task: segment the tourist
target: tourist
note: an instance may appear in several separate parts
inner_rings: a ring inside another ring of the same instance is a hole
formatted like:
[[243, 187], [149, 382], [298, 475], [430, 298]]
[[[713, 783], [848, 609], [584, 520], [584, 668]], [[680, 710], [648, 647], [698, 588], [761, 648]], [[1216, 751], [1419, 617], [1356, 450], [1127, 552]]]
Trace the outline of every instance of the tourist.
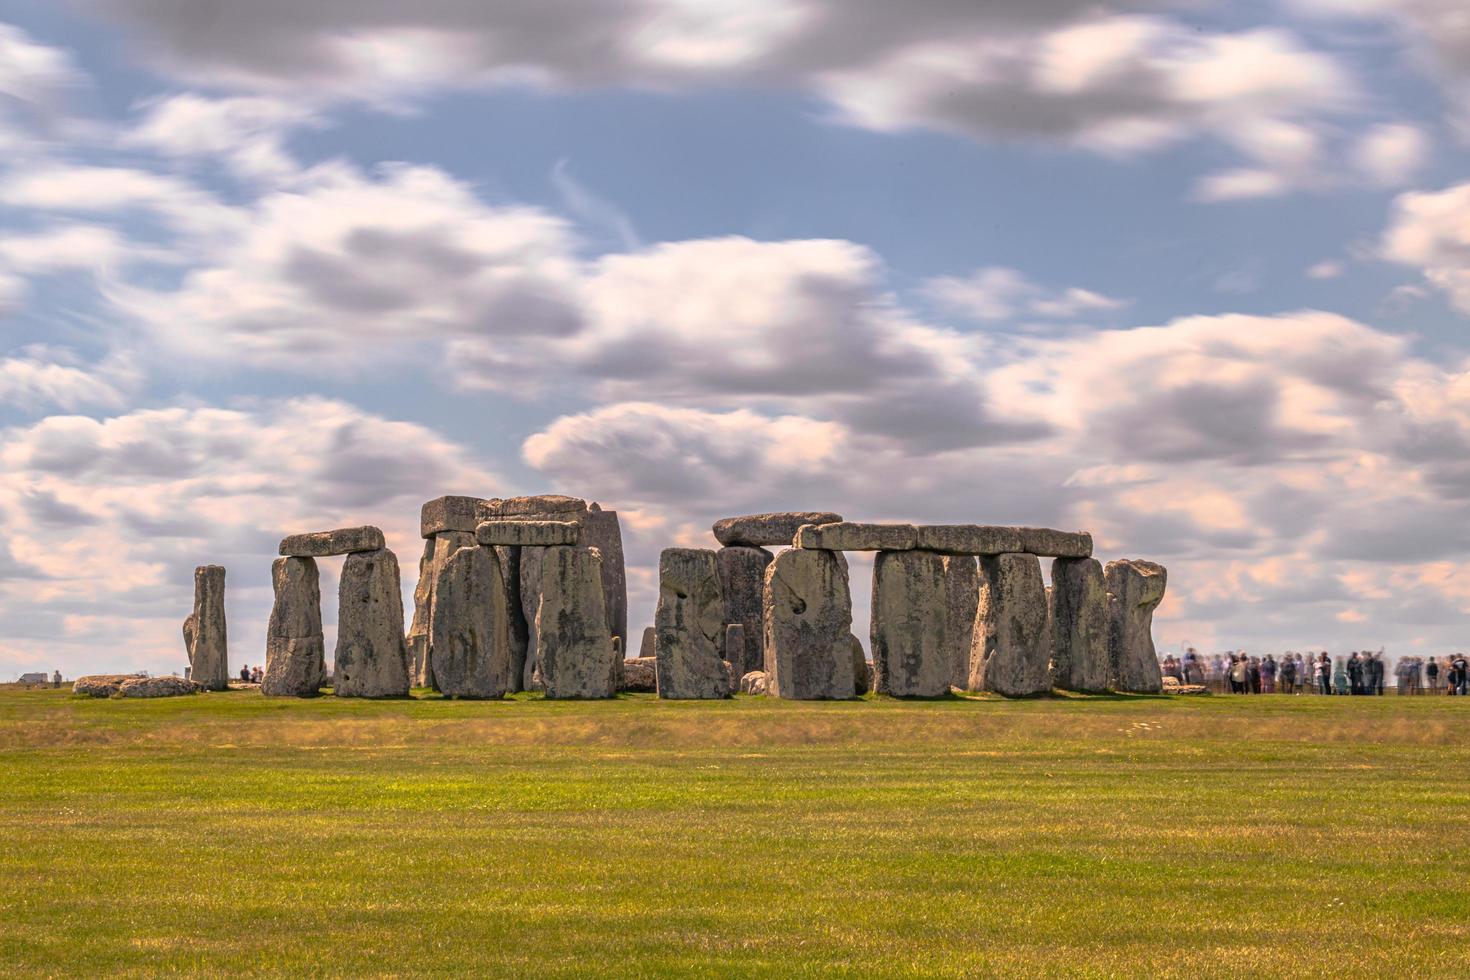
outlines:
[[251, 670], [251, 683], [258, 685], [262, 682], [263, 676], [263, 670], [261, 666], [257, 665]]
[[1432, 656], [1428, 658], [1425, 670], [1429, 689], [1432, 693], [1438, 690], [1438, 683], [1440, 671], [1438, 660]]
[[1193, 685], [1204, 685], [1204, 673], [1203, 664], [1196, 650], [1192, 647], [1187, 649], [1184, 661], [1184, 671], [1185, 683]]
[[1260, 658], [1253, 656], [1249, 658], [1247, 673], [1249, 694], [1261, 694], [1261, 681]]
[[250, 681], [250, 669], [247, 664], [240, 669], [240, 681], [248, 684]]
[[1270, 694], [1275, 693], [1276, 687], [1277, 663], [1269, 652], [1262, 661], [1259, 668], [1260, 674], [1260, 685], [1261, 693]]
[[1297, 667], [1293, 655], [1289, 653], [1283, 656], [1279, 669], [1279, 677], [1282, 694], [1296, 694]]
[[1451, 680], [1455, 693], [1460, 696], [1467, 696], [1470, 692], [1470, 662], [1463, 653], [1456, 653], [1451, 665]]
[[1229, 674], [1232, 693], [1243, 694], [1247, 692], [1248, 672], [1248, 666], [1244, 652], [1232, 657], [1232, 663]]
[[1348, 671], [1345, 659], [1340, 656], [1334, 659], [1333, 672], [1333, 681], [1332, 688], [1333, 692], [1339, 695], [1347, 695], [1351, 693]]
[[63, 678], [59, 670], [55, 670], [53, 673], [52, 684], [53, 688], [58, 688], [61, 686]]
[[1332, 666], [1328, 653], [1324, 650], [1317, 660], [1316, 667], [1320, 694], [1329, 695], [1333, 694], [1332, 683]]
[[1351, 695], [1359, 695], [1363, 693], [1363, 673], [1362, 662], [1357, 651], [1353, 651], [1349, 656], [1346, 666], [1348, 688]]

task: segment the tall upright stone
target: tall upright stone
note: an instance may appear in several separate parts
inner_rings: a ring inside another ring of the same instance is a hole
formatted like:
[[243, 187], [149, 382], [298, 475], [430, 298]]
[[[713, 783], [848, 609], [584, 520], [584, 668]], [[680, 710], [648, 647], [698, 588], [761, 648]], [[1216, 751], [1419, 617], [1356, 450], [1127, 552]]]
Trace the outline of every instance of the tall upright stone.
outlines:
[[599, 553], [594, 549], [571, 546], [558, 546], [524, 551], [540, 550], [538, 604], [534, 625], [537, 663], [547, 698], [607, 698], [615, 695], [618, 675], [614, 646], [606, 621]]
[[519, 597], [523, 615], [528, 627], [526, 649], [522, 662], [521, 690], [535, 690], [540, 675], [539, 668], [538, 639], [535, 623], [541, 597], [542, 570], [546, 548], [520, 548], [519, 570]]
[[226, 569], [217, 565], [197, 566], [194, 575], [194, 603], [192, 615], [185, 621], [184, 632], [191, 679], [207, 690], [225, 690], [228, 685], [228, 647], [224, 600]]
[[1054, 686], [1066, 690], [1098, 693], [1107, 689], [1110, 669], [1109, 609], [1107, 590], [1102, 566], [1096, 558], [1056, 558], [1051, 565], [1052, 586], [1048, 593], [1052, 640], [1052, 674]]
[[281, 557], [272, 563], [272, 579], [274, 600], [267, 627], [266, 663], [261, 688], [262, 695], [281, 697], [309, 697], [318, 695], [326, 677], [318, 566], [313, 558]]
[[525, 670], [529, 643], [530, 625], [526, 617], [521, 594], [521, 560], [524, 549], [520, 547], [496, 546], [494, 550], [499, 561], [504, 588], [510, 639], [510, 691], [521, 691], [526, 689], [526, 675]]
[[627, 621], [627, 595], [625, 563], [620, 522], [616, 511], [603, 510], [596, 502], [589, 505], [585, 523], [584, 544], [597, 548], [600, 553], [605, 609], [611, 634], [619, 639], [624, 651], [628, 646]]
[[968, 689], [990, 691], [1009, 696], [1031, 696], [1046, 693], [1051, 685], [1046, 594], [1038, 557], [1028, 554], [1005, 554], [981, 557], [979, 563], [980, 586], [972, 645], [971, 668]]
[[791, 549], [778, 554], [767, 569], [763, 597], [763, 622], [768, 692], [783, 698], [805, 700], [854, 698], [856, 687], [851, 642], [851, 601], [846, 563], [833, 551], [810, 549]]
[[377, 551], [351, 553], [345, 559], [339, 583], [339, 618], [333, 670], [335, 695], [342, 697], [382, 698], [407, 697], [411, 682], [409, 657], [405, 642], [400, 575], [396, 554], [385, 548]]
[[1108, 562], [1105, 571], [1110, 617], [1109, 643], [1110, 683], [1115, 690], [1134, 693], [1157, 693], [1162, 691], [1162, 679], [1151, 632], [1154, 612], [1164, 597], [1167, 581], [1166, 568], [1156, 563], [1133, 559]]
[[977, 561], [973, 555], [945, 555], [944, 568], [946, 595], [945, 644], [950, 665], [950, 687], [964, 691], [968, 687], [970, 658], [974, 626], [978, 604], [979, 580]]
[[656, 631], [654, 627], [650, 626], [643, 630], [638, 657], [640, 659], [653, 659], [656, 654]]
[[476, 699], [501, 698], [510, 687], [510, 644], [507, 603], [498, 558], [492, 548], [476, 546], [455, 550], [438, 571], [434, 587], [431, 619], [430, 662], [435, 687], [449, 697]]
[[669, 699], [713, 699], [727, 697], [731, 692], [722, 658], [725, 635], [725, 606], [714, 552], [706, 549], [668, 548], [661, 553], [659, 567], [659, 597], [655, 615], [657, 688], [659, 697]]
[[750, 546], [726, 546], [714, 553], [725, 607], [724, 623], [742, 625], [745, 648], [738, 661], [731, 659], [741, 674], [764, 669], [762, 608], [765, 573], [774, 556], [764, 548]]
[[424, 615], [423, 623], [426, 631], [424, 643], [424, 656], [420, 673], [413, 679], [416, 686], [434, 687], [434, 675], [431, 664], [433, 654], [432, 647], [432, 617], [434, 590], [440, 573], [450, 557], [461, 549], [477, 547], [477, 542], [473, 532], [449, 530], [436, 533], [430, 540], [433, 550], [428, 569], [421, 573], [421, 577], [426, 574], [428, 579], [425, 595], [428, 607]]
[[432, 535], [425, 537], [423, 553], [418, 564], [418, 577], [415, 585], [413, 614], [406, 638], [406, 646], [410, 663], [410, 675], [413, 686], [427, 686], [427, 669], [430, 596], [433, 578], [433, 562], [435, 550], [435, 543]]
[[871, 606], [871, 640], [877, 692], [902, 697], [936, 697], [949, 693], [952, 660], [947, 645], [947, 596], [943, 557], [934, 551], [908, 551], [880, 551], [875, 557]]

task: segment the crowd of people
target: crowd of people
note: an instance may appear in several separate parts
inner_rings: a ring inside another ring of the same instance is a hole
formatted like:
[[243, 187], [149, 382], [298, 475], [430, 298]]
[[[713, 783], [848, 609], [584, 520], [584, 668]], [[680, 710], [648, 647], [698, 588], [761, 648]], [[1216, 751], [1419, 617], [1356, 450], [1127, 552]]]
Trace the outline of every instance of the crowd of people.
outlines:
[[[1160, 662], [1163, 677], [1172, 677], [1182, 685], [1201, 685], [1216, 693], [1257, 694], [1291, 694], [1384, 695], [1388, 669], [1382, 652], [1355, 651], [1347, 656], [1331, 657], [1328, 652], [1311, 653], [1287, 652], [1278, 657], [1268, 654], [1261, 658], [1243, 651], [1203, 656], [1190, 647], [1181, 658], [1169, 654]], [[1470, 663], [1464, 653], [1441, 658], [1409, 656], [1398, 658], [1393, 668], [1394, 690], [1398, 694], [1440, 693], [1463, 696], [1470, 695]]]

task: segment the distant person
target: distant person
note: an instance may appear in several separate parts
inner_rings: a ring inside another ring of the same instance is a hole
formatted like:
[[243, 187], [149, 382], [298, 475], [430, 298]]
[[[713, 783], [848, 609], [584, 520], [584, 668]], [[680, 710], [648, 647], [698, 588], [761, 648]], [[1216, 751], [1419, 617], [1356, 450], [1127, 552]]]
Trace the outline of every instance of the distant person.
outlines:
[[1292, 654], [1288, 653], [1282, 659], [1279, 669], [1279, 678], [1282, 694], [1296, 694], [1297, 670], [1296, 663]]
[[1340, 656], [1334, 659], [1332, 691], [1338, 695], [1347, 695], [1351, 693], [1349, 678], [1346, 661]]
[[1268, 653], [1263, 659], [1260, 665], [1261, 693], [1272, 694], [1276, 692], [1276, 680], [1278, 668], [1273, 656]]
[[1261, 694], [1261, 680], [1260, 659], [1253, 656], [1249, 658], [1247, 672], [1247, 680], [1249, 693], [1254, 694]]
[[1231, 689], [1231, 693], [1242, 694], [1247, 693], [1248, 669], [1245, 653], [1232, 656], [1232, 662], [1229, 674]]
[[1316, 667], [1319, 690], [1322, 695], [1332, 695], [1332, 666], [1328, 653], [1323, 650], [1316, 662]]
[[1371, 655], [1369, 662], [1371, 681], [1370, 693], [1379, 696], [1383, 696], [1385, 689], [1384, 681], [1386, 672], [1386, 666], [1383, 660], [1383, 653], [1381, 649], [1378, 653]]
[[1429, 690], [1433, 692], [1437, 691], [1440, 671], [1438, 659], [1432, 656], [1428, 658], [1425, 670]]
[[1363, 679], [1363, 664], [1357, 651], [1353, 651], [1350, 655], [1346, 665], [1348, 688], [1351, 695], [1360, 695], [1364, 692]]
[[1451, 678], [1454, 688], [1454, 693], [1460, 696], [1466, 696], [1470, 691], [1470, 662], [1463, 653], [1457, 653], [1451, 664], [1452, 671]]
[[63, 677], [58, 669], [53, 672], [52, 683], [53, 688], [59, 688], [62, 684]]
[[263, 677], [263, 670], [261, 666], [257, 665], [251, 670], [251, 683], [259, 685], [262, 681]]
[[251, 678], [250, 669], [248, 665], [243, 665], [240, 671], [240, 675], [239, 676], [242, 683], [249, 683]]

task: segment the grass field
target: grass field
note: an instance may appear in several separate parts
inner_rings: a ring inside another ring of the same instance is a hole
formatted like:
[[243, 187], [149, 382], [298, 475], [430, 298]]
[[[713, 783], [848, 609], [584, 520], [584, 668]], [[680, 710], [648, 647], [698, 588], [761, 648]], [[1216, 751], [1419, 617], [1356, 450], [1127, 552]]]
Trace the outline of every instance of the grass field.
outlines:
[[243, 691], [161, 701], [88, 701], [62, 691], [4, 692], [0, 706], [0, 975], [196, 974], [755, 975], [1470, 975], [1470, 700], [1442, 698], [1131, 698], [812, 703], [743, 698], [723, 703], [673, 703], [638, 695], [606, 703], [269, 701]]

